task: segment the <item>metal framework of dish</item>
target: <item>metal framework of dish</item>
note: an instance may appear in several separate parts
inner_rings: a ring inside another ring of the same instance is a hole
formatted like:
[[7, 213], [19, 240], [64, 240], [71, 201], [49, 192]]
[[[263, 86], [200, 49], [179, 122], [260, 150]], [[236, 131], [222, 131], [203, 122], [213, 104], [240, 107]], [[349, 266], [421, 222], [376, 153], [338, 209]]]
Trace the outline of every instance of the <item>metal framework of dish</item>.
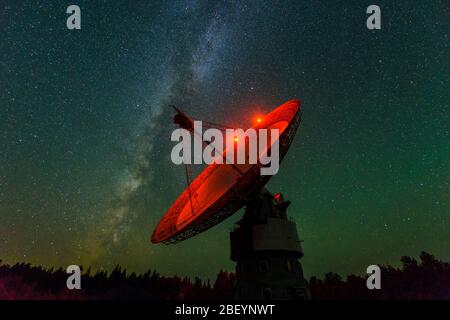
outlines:
[[[162, 242], [166, 244], [178, 242], [187, 239], [212, 227], [232, 215], [246, 204], [247, 199], [251, 198], [253, 194], [260, 191], [272, 176], [265, 176], [260, 174], [261, 164], [219, 164], [213, 163], [204, 169], [183, 192], [168, 210], [156, 227], [151, 239], [154, 244]], [[300, 100], [291, 100], [278, 107], [265, 116], [260, 123], [252, 128], [259, 129], [269, 129], [276, 128], [280, 130], [279, 143], [279, 157], [280, 163], [287, 152], [299, 126], [301, 119]]]

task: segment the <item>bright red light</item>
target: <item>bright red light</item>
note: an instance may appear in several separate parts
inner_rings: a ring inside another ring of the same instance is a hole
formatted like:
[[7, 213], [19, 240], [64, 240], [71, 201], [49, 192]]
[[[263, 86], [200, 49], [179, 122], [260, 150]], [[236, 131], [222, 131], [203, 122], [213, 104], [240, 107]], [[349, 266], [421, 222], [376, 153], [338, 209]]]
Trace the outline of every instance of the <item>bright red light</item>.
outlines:
[[281, 193], [276, 193], [275, 195], [274, 193], [274, 198], [277, 202], [281, 200], [282, 200], [282, 196]]

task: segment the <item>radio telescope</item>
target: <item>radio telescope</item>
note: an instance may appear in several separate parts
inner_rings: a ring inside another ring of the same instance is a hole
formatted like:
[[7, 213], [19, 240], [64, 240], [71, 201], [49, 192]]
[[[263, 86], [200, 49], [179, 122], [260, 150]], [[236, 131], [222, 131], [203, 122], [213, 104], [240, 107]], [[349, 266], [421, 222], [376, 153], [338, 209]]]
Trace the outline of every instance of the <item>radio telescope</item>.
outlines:
[[[156, 227], [151, 238], [152, 242], [170, 244], [185, 240], [211, 228], [244, 207], [245, 211], [243, 218], [235, 224], [234, 230], [230, 233], [231, 259], [236, 262], [236, 275], [235, 298], [240, 299], [305, 299], [309, 298], [299, 258], [303, 256], [295, 222], [286, 214], [290, 201], [285, 201], [281, 193], [272, 194], [265, 187], [271, 176], [260, 175], [262, 163], [255, 164], [221, 164], [213, 163], [208, 166], [190, 183], [189, 172], [186, 166], [187, 187], [169, 208]], [[260, 119], [253, 129], [279, 129], [279, 159], [280, 163], [286, 154], [293, 140], [301, 120], [300, 100], [289, 100]], [[188, 130], [194, 135], [200, 134], [193, 130], [193, 120], [175, 106], [177, 113], [174, 118], [174, 123]], [[213, 127], [224, 127], [216, 124], [208, 123]]]

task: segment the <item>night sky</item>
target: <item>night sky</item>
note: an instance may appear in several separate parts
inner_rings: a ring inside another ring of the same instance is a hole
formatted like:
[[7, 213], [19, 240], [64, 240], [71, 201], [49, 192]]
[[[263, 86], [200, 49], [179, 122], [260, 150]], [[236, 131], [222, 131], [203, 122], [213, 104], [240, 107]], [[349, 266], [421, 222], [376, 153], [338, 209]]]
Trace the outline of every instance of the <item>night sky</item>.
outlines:
[[[172, 112], [166, 105], [175, 104], [194, 117], [236, 127], [247, 127], [257, 113], [267, 112], [293, 97], [303, 101], [303, 119], [297, 135], [278, 173], [267, 186], [273, 192], [281, 191], [292, 202], [288, 213], [296, 219], [305, 255], [302, 261], [307, 277], [330, 272], [363, 274], [369, 264], [398, 264], [402, 255], [417, 256], [423, 249], [444, 260], [450, 260], [450, 238], [449, 35], [448, 1], [205, 1], [0, 1], [0, 258], [5, 263], [26, 262], [47, 266], [83, 265], [109, 270], [118, 264], [138, 273], [152, 268], [163, 274], [213, 277], [220, 269], [234, 270], [229, 257], [229, 231], [242, 212], [204, 233], [179, 244], [167, 246], [150, 244], [151, 233], [166, 210], [185, 187], [184, 168], [170, 163]], [[373, 3], [381, 7], [383, 29], [374, 31], [366, 29], [366, 8]], [[66, 29], [66, 7], [72, 3], [81, 6], [82, 30]]]

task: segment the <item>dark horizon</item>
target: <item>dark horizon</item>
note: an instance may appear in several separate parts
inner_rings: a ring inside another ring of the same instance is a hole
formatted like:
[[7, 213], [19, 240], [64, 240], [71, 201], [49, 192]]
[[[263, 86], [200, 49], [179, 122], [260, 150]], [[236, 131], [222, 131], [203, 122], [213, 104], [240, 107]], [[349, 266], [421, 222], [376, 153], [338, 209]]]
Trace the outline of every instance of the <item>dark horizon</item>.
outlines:
[[[235, 279], [234, 274], [229, 272], [220, 270], [214, 279], [208, 280], [176, 276], [168, 277], [161, 276], [156, 270], [149, 270], [142, 274], [129, 273], [117, 265], [110, 273], [102, 272], [91, 273], [89, 269], [83, 270], [81, 290], [68, 290], [65, 284], [68, 275], [63, 268], [46, 270], [41, 267], [22, 263], [11, 266], [2, 264], [0, 259], [0, 300], [7, 299], [21, 300], [46, 299], [78, 300], [91, 299], [118, 299], [211, 300], [229, 300], [233, 298], [233, 290]], [[445, 283], [450, 283], [450, 263], [439, 260], [432, 255], [422, 251], [420, 255], [420, 261], [404, 255], [400, 260], [403, 267], [381, 266], [381, 271], [383, 275], [382, 290], [367, 290], [366, 283], [366, 276], [350, 275], [344, 277], [332, 272], [325, 273], [322, 278], [312, 277], [306, 282], [314, 300], [356, 299], [397, 300], [425, 300], [431, 299], [438, 300], [450, 300], [450, 287]]]

